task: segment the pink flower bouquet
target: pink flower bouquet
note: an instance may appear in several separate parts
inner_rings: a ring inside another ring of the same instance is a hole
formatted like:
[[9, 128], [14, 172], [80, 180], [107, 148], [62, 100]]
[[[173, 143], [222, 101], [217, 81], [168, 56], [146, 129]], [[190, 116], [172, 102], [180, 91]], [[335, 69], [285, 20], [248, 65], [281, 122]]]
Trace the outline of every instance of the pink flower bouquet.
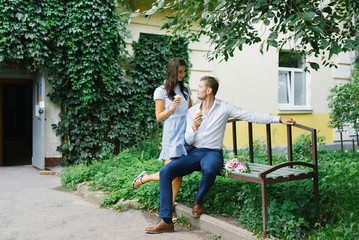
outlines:
[[[238, 158], [234, 158], [226, 162], [225, 167], [226, 170], [230, 173], [246, 173], [250, 172], [250, 170], [247, 162], [243, 161], [242, 162], [237, 159]], [[240, 160], [244, 160], [243, 158]]]

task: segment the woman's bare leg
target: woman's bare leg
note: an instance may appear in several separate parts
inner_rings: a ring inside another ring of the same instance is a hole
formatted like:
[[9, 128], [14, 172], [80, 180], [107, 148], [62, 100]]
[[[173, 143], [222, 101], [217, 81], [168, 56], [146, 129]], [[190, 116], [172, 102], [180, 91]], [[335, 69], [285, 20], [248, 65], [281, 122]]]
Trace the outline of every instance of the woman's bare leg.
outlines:
[[137, 188], [141, 186], [141, 185], [150, 181], [159, 181], [159, 172], [156, 172], [156, 173], [149, 175], [143, 176], [142, 179], [142, 184], [140, 180], [137, 180], [135, 183], [135, 187]]
[[[175, 178], [174, 178], [172, 182], [173, 198], [173, 206], [174, 204], [176, 199], [180, 188], [181, 186], [182, 181], [182, 177], [177, 177]], [[164, 163], [165, 165], [172, 161], [172, 159], [170, 160], [165, 160]]]
[[[159, 172], [157, 172], [155, 173], [150, 175], [146, 175], [141, 178], [143, 179], [139, 179], [134, 183], [135, 188], [137, 188], [141, 186], [143, 184], [150, 181], [160, 181]], [[173, 199], [173, 206], [174, 206], [182, 181], [182, 177], [177, 177], [172, 180]], [[164, 163], [165, 165], [172, 161], [172, 159], [170, 160], [165, 160]], [[177, 218], [173, 215], [172, 221], [175, 222], [177, 221]], [[142, 184], [141, 182], [142, 180]]]
[[[149, 175], [143, 176], [142, 181], [138, 180], [135, 182], [135, 187], [137, 188], [141, 186], [141, 185], [150, 181], [158, 181], [160, 180], [159, 176], [159, 172], [156, 172], [156, 173]], [[173, 204], [174, 204], [180, 188], [182, 181], [182, 177], [178, 177], [174, 179], [172, 183], [173, 193]], [[165, 165], [172, 161], [173, 160], [165, 160], [164, 163]]]

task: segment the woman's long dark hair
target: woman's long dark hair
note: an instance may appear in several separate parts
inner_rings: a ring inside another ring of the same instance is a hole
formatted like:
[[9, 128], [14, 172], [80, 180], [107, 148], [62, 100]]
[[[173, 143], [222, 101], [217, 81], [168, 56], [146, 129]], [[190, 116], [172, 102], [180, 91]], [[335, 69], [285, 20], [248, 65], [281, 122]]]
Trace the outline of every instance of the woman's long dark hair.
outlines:
[[167, 76], [165, 81], [164, 86], [167, 92], [169, 99], [173, 101], [175, 95], [176, 95], [174, 90], [177, 84], [179, 84], [181, 93], [182, 93], [186, 100], [188, 99], [188, 90], [184, 85], [184, 80], [180, 81], [178, 81], [178, 73], [179, 69], [183, 66], [187, 67], [185, 62], [184, 59], [180, 58], [172, 58], [169, 62], [167, 68]]

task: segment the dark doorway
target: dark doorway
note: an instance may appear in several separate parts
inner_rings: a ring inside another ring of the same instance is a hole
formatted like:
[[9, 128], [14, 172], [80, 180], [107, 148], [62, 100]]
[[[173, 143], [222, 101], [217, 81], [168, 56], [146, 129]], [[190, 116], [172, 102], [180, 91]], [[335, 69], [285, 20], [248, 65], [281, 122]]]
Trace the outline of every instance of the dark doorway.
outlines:
[[20, 83], [11, 84], [5, 83], [2, 84], [2, 110], [3, 154], [3, 166], [27, 165], [32, 163], [32, 85], [30, 80], [28, 84]]

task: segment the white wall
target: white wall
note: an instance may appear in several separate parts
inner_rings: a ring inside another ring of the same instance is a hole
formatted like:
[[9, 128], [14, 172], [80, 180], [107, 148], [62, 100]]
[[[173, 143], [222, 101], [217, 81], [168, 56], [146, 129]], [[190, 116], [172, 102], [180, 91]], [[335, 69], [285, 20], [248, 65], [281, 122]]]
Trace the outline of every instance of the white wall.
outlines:
[[277, 58], [276, 52], [271, 50], [263, 55], [259, 53], [259, 48], [255, 47], [245, 47], [241, 52], [236, 50], [233, 58], [231, 58], [228, 62], [217, 60], [214, 69], [214, 75], [220, 79], [220, 87], [218, 97], [246, 109], [263, 112], [272, 113], [276, 112], [277, 94], [277, 82], [278, 77]]
[[[190, 43], [189, 48], [193, 51], [190, 54], [190, 60], [193, 66], [191, 70], [190, 81], [190, 85], [193, 92], [193, 99], [196, 100], [196, 95], [195, 91], [198, 85], [199, 80], [202, 76], [209, 75], [216, 77], [220, 80], [220, 85], [217, 97], [232, 103], [246, 109], [270, 113], [282, 113], [277, 109], [278, 93], [278, 53], [276, 49], [271, 48], [262, 55], [259, 51], [259, 44], [244, 47], [242, 51], [236, 50], [233, 57], [226, 62], [220, 59], [209, 62], [206, 58], [206, 54], [210, 51], [210, 47], [206, 39], [203, 38], [200, 42]], [[330, 88], [334, 86], [335, 82], [333, 76], [332, 70], [321, 66], [319, 71], [311, 70], [309, 76], [310, 80], [309, 83], [310, 93], [309, 98], [313, 109], [312, 113], [328, 113], [327, 98]], [[140, 32], [160, 34], [166, 34], [165, 30], [159, 30], [164, 17], [163, 13], [152, 17], [149, 21], [145, 20], [142, 16], [133, 19], [130, 25], [130, 30], [133, 36], [133, 40], [137, 40]], [[320, 59], [308, 59], [312, 61], [320, 62]], [[129, 39], [127, 41], [129, 45], [133, 41]]]
[[62, 155], [60, 152], [56, 151], [57, 146], [61, 145], [61, 138], [57, 136], [51, 125], [53, 124], [57, 124], [60, 120], [60, 119], [59, 115], [61, 111], [60, 105], [57, 105], [53, 103], [47, 95], [51, 90], [51, 85], [49, 82], [47, 77], [46, 76], [45, 85], [45, 92], [46, 96], [45, 101], [45, 157], [48, 158], [57, 157], [61, 157]]

